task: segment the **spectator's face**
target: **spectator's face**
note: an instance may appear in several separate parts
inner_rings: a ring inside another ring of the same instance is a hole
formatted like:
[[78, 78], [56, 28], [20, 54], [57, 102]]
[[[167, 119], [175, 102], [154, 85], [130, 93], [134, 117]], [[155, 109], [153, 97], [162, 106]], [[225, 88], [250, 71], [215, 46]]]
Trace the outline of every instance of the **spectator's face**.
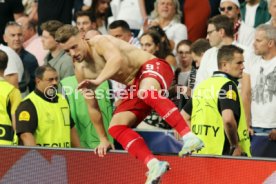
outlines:
[[269, 8], [269, 12], [274, 19], [276, 18], [276, 0], [271, 0], [270, 3]]
[[36, 79], [37, 88], [42, 92], [43, 92], [46, 97], [51, 98], [55, 97], [55, 96], [57, 92], [58, 79], [58, 75], [57, 72], [53, 71], [46, 70], [43, 75], [43, 78], [41, 79]]
[[240, 9], [233, 3], [229, 1], [226, 1], [220, 4], [220, 10], [222, 15], [226, 15], [227, 17], [232, 19], [236, 21], [238, 18], [240, 13]]
[[22, 25], [23, 34], [24, 42], [31, 38], [32, 36], [36, 34], [36, 31], [31, 28], [29, 28], [28, 23], [29, 19], [28, 18], [23, 16], [23, 17], [18, 18], [16, 21], [18, 23], [21, 25]]
[[195, 62], [197, 69], [200, 65], [200, 64], [203, 54], [200, 56], [193, 52], [192, 51], [191, 55], [193, 59], [193, 61]]
[[207, 35], [206, 39], [210, 41], [209, 42], [212, 48], [213, 47], [218, 47], [222, 41], [222, 39], [218, 30], [216, 30], [216, 28], [213, 24], [209, 24], [207, 30]]
[[157, 50], [158, 51], [159, 50], [158, 46], [154, 43], [152, 37], [149, 35], [145, 35], [140, 38], [140, 42], [142, 50], [143, 50], [152, 54], [155, 54]]
[[261, 30], [257, 30], [259, 31], [256, 31], [255, 36], [255, 40], [253, 46], [254, 46], [254, 50], [256, 55], [264, 56], [268, 53], [269, 47], [270, 42], [272, 42], [272, 40], [269, 40], [267, 39], [265, 31]]
[[14, 25], [10, 25], [12, 26], [8, 26], [4, 35], [4, 40], [10, 48], [11, 48], [16, 51], [19, 51], [23, 46], [22, 47], [23, 41], [23, 32], [21, 27]]
[[179, 62], [180, 65], [184, 68], [190, 67], [192, 63], [192, 58], [190, 48], [191, 47], [185, 44], [183, 44], [179, 46], [177, 50], [177, 58]]
[[58, 45], [58, 43], [54, 40], [53, 36], [51, 36], [49, 32], [44, 30], [43, 30], [41, 39], [43, 47], [45, 50], [49, 50], [52, 51], [56, 49]]
[[234, 77], [238, 78], [242, 78], [243, 71], [244, 67], [243, 63], [244, 61], [243, 54], [238, 53], [234, 53], [234, 57], [232, 61], [230, 62], [225, 62], [225, 64], [223, 64], [224, 68], [224, 70], [223, 71], [229, 74]]
[[129, 42], [130, 39], [132, 35], [131, 34], [131, 33], [125, 31], [120, 27], [113, 29], [109, 29], [109, 34], [119, 39], [123, 40], [127, 42]]
[[81, 34], [78, 34], [78, 35], [70, 37], [67, 42], [59, 44], [61, 45], [61, 46], [65, 51], [67, 53], [72, 57], [74, 63], [75, 62], [82, 62], [85, 58], [88, 54], [89, 56], [88, 49], [88, 45], [84, 39], [83, 40]]
[[175, 5], [172, 0], [158, 0], [157, 9], [157, 11], [159, 15], [159, 17], [166, 19], [170, 19], [169, 20], [173, 19], [174, 16], [176, 12], [175, 11], [176, 8]]
[[90, 30], [95, 29], [96, 29], [96, 24], [91, 22], [88, 16], [81, 16], [79, 17], [78, 17], [76, 21], [77, 27], [81, 33], [82, 32], [85, 33]]
[[97, 6], [97, 11], [102, 14], [106, 13], [110, 5], [110, 0], [99, 0], [98, 7]]

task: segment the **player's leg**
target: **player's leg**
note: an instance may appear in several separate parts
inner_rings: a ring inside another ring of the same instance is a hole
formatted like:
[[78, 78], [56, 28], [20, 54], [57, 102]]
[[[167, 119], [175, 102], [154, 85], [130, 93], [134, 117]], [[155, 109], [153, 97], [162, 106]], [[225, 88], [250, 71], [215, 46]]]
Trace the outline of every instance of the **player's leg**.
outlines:
[[129, 111], [123, 111], [125, 112], [120, 112], [115, 114], [111, 119], [109, 131], [110, 135], [120, 143], [126, 151], [128, 151], [131, 155], [145, 163], [150, 159], [154, 157], [153, 156], [151, 152], [148, 148], [143, 138], [131, 128], [135, 125], [137, 119], [136, 118], [135, 114]]
[[112, 119], [110, 125], [109, 131], [110, 135], [120, 143], [127, 152], [144, 163], [149, 169], [147, 183], [159, 182], [161, 176], [170, 168], [168, 162], [163, 161], [159, 161], [151, 152], [147, 146], [143, 138], [137, 133], [130, 128], [136, 125], [136, 121], [141, 118], [137, 118], [135, 114], [129, 111], [120, 112], [115, 114]]
[[144, 102], [155, 110], [168, 124], [172, 127], [183, 137], [184, 143], [183, 147], [180, 153], [180, 156], [184, 155], [189, 154], [194, 151], [196, 151], [202, 148], [203, 146], [203, 142], [192, 133], [184, 119], [173, 102], [167, 98], [161, 95], [160, 90], [161, 88], [160, 83], [157, 79], [149, 77], [145, 77], [147, 78], [143, 78], [141, 82], [140, 82], [138, 95]]

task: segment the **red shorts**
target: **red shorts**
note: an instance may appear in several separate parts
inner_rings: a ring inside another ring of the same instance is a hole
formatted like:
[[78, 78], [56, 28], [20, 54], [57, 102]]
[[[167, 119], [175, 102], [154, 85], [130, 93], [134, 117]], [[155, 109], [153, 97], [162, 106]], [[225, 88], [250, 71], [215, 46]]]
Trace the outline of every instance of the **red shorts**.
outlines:
[[168, 90], [173, 80], [174, 76], [174, 74], [171, 67], [166, 61], [156, 58], [153, 59], [148, 61], [142, 65], [136, 76], [132, 85], [127, 87], [126, 89], [128, 94], [123, 100], [119, 106], [115, 109], [114, 114], [121, 112], [128, 111], [129, 111], [135, 114], [137, 118], [136, 125], [137, 125], [148, 115], [149, 115], [152, 109], [151, 107], [144, 103], [144, 101], [138, 98], [137, 93], [139, 88], [140, 80], [141, 82], [144, 78], [148, 78], [148, 77], [156, 79], [160, 84], [161, 85], [161, 89]]

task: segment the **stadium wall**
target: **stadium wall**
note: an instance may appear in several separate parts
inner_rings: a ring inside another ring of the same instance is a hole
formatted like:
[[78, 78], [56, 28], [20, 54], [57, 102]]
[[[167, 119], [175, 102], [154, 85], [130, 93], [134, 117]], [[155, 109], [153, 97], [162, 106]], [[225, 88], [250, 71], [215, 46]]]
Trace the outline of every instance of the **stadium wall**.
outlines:
[[[70, 149], [72, 150], [58, 149], [32, 148], [20, 147], [0, 147], [0, 183], [59, 183], [68, 183], [72, 184], [77, 183], [106, 184], [140, 184], [145, 182], [146, 178], [145, 173], [148, 171], [144, 165], [124, 152], [113, 152], [109, 153], [103, 158], [97, 157], [92, 150]], [[161, 184], [182, 184], [186, 183], [197, 184], [208, 183], [212, 184], [221, 183], [225, 184], [242, 183], [258, 184], [261, 183], [276, 183], [276, 160], [270, 159], [265, 160], [259, 159], [247, 159], [240, 157], [234, 159], [229, 157], [211, 157], [193, 156], [184, 158], [180, 158], [175, 155], [159, 155], [158, 158], [169, 161], [171, 165], [171, 169], [164, 177]]]

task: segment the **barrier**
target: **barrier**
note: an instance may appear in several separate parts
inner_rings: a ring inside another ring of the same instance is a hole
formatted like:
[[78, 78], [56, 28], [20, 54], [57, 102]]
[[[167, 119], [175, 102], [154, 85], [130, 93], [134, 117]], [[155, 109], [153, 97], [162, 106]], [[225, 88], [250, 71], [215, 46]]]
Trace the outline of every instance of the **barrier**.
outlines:
[[[107, 154], [105, 158], [100, 158], [95, 155], [92, 150], [70, 149], [51, 149], [41, 148], [11, 147], [0, 147], [0, 166], [0, 183], [73, 183], [110, 184], [140, 184], [145, 182], [146, 178], [145, 174], [147, 170], [145, 166], [139, 161], [133, 158], [124, 152], [112, 152]], [[231, 184], [236, 183], [248, 183], [252, 184], [267, 183], [276, 183], [276, 178], [273, 174], [276, 169], [276, 160], [246, 159], [239, 157], [235, 158], [231, 157], [211, 157], [193, 156], [184, 158], [180, 158], [174, 155], [159, 155], [158, 158], [169, 161], [172, 169], [164, 176], [162, 184], [182, 184], [186, 183], [197, 184], [208, 183], [212, 184], [217, 183]]]

